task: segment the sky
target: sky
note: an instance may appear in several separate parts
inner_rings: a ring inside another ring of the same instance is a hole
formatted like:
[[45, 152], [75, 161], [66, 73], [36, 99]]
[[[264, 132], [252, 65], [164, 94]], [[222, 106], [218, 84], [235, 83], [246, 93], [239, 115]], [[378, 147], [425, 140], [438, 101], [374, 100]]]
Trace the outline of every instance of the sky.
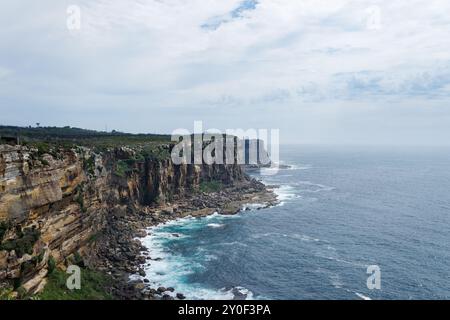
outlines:
[[280, 129], [281, 143], [341, 144], [450, 145], [450, 0], [332, 0], [60, 0], [30, 1], [16, 0], [0, 3], [0, 125], [69, 126], [111, 131], [169, 133], [178, 128], [193, 130], [194, 120], [203, 121], [203, 128], [232, 129]]

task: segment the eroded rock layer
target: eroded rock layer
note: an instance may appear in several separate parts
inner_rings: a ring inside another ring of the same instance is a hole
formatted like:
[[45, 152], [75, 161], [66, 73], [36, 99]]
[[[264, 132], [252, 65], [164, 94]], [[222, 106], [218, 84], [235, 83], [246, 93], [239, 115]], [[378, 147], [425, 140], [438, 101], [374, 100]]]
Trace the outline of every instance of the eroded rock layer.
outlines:
[[87, 148], [61, 149], [46, 153], [32, 148], [21, 146], [0, 145], [0, 282], [13, 283], [15, 288], [30, 293], [39, 292], [45, 286], [49, 264], [64, 265], [78, 254], [89, 250], [97, 235], [103, 231], [112, 215], [120, 214], [125, 215], [130, 208], [141, 208], [169, 203], [178, 199], [198, 188], [202, 181], [219, 181], [224, 184], [231, 184], [236, 181], [245, 181], [247, 177], [238, 165], [173, 165], [170, 159], [139, 155], [139, 151], [128, 148], [117, 148], [109, 151], [97, 152]]

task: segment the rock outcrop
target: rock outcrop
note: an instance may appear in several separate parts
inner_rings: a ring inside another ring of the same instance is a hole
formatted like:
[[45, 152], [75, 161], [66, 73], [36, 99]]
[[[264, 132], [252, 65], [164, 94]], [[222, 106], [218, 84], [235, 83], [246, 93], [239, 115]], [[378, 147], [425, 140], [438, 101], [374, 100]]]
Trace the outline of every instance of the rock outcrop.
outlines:
[[230, 185], [237, 181], [249, 181], [239, 165], [174, 165], [168, 158], [143, 155], [139, 149], [127, 148], [118, 148], [100, 152], [95, 152], [90, 148], [61, 149], [45, 152], [25, 146], [0, 145], [0, 283], [10, 282], [18, 292], [38, 293], [45, 285], [49, 262], [59, 265], [67, 264], [76, 255], [93, 251], [97, 236], [107, 230], [108, 224], [118, 216], [126, 216], [130, 210], [145, 213], [149, 207], [173, 202], [198, 189], [201, 183], [206, 181], [219, 181], [225, 185]]

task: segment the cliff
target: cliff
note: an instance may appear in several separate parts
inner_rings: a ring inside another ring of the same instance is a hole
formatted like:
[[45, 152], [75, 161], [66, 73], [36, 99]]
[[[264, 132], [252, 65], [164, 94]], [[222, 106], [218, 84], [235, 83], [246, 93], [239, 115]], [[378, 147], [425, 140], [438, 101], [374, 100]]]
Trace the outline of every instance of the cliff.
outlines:
[[[32, 146], [0, 145], [0, 283], [7, 283], [13, 286], [17, 292], [32, 294], [41, 291], [46, 283], [46, 278], [50, 265], [67, 265], [79, 255], [91, 255], [99, 249], [96, 243], [98, 236], [111, 230], [111, 217], [116, 217], [118, 213], [127, 220], [126, 215], [137, 212], [149, 213], [152, 207], [163, 207], [194, 193], [202, 188], [202, 183], [217, 182], [225, 186], [250, 181], [239, 165], [173, 165], [167, 155], [170, 148], [169, 144], [159, 144], [154, 153], [140, 146], [101, 149], [86, 147], [65, 147], [57, 146], [46, 148]], [[93, 258], [92, 265], [98, 264]]]

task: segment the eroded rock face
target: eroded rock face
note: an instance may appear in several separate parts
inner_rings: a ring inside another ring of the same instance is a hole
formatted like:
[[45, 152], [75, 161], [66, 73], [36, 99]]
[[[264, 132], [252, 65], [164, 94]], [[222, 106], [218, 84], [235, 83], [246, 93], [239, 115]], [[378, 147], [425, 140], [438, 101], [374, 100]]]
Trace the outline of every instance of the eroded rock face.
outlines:
[[125, 174], [118, 174], [118, 163], [124, 159], [134, 158], [135, 150], [123, 148], [100, 153], [96, 153], [86, 148], [78, 148], [74, 150], [57, 150], [49, 154], [40, 154], [37, 150], [21, 146], [0, 145], [0, 282], [9, 281], [31, 293], [39, 292], [44, 286], [50, 257], [58, 264], [65, 263], [76, 252], [83, 253], [91, 244], [96, 235], [104, 230], [108, 222], [108, 216], [115, 214], [126, 215], [128, 209], [134, 207], [142, 209], [157, 202], [161, 204], [181, 196], [198, 187], [201, 181], [220, 180], [225, 184], [242, 179], [246, 179], [239, 165], [173, 165], [170, 159], [162, 160], [147, 158], [132, 162]]

